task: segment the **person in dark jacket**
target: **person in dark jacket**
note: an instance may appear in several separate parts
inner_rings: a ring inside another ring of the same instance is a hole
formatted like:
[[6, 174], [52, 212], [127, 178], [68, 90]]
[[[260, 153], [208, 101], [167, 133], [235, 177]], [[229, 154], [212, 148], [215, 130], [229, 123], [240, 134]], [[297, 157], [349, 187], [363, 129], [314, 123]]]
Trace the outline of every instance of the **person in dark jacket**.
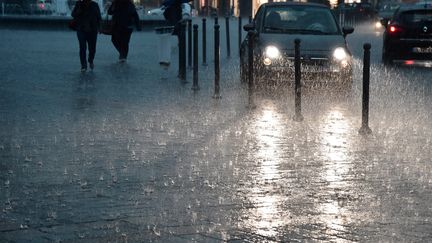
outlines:
[[172, 34], [178, 36], [180, 28], [180, 26], [182, 18], [182, 4], [190, 2], [192, 0], [166, 0], [161, 4], [166, 7], [164, 12], [164, 16], [169, 25], [174, 26], [174, 30], [173, 30]]
[[[96, 47], [97, 37], [99, 27], [101, 19], [101, 15], [99, 7], [97, 3], [90, 0], [83, 0], [81, 1], [77, 1], [73, 10], [71, 14], [75, 20], [77, 24], [77, 36], [79, 43], [79, 53], [81, 65], [81, 71], [84, 72], [87, 70], [87, 60], [92, 70], [94, 67], [94, 59], [96, 51]], [[86, 58], [87, 46], [89, 51], [88, 58]]]
[[134, 4], [129, 0], [114, 0], [114, 1], [108, 10], [108, 14], [113, 16], [112, 19], [112, 42], [115, 47], [119, 53], [119, 62], [125, 62], [127, 58], [129, 49], [129, 44], [133, 28], [134, 23], [138, 31], [142, 30], [141, 29], [138, 15]]

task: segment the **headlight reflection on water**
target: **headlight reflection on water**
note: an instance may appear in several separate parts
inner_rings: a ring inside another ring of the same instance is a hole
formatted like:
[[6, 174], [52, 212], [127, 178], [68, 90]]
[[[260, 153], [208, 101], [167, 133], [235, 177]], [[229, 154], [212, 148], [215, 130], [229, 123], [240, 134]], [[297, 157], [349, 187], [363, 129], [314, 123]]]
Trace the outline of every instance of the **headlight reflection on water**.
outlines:
[[[349, 172], [352, 167], [353, 160], [348, 153], [351, 143], [349, 139], [349, 134], [350, 126], [342, 111], [340, 111], [337, 107], [332, 110], [324, 117], [320, 131], [320, 152], [321, 154], [327, 162], [324, 166], [321, 175], [323, 181], [327, 182], [328, 193], [333, 194], [337, 192], [347, 192], [351, 188], [345, 177]], [[320, 219], [326, 226], [328, 233], [335, 233], [346, 230], [343, 227], [351, 220], [349, 211], [338, 203], [338, 197], [336, 194], [332, 200], [328, 200], [320, 203], [318, 210], [321, 212]]]
[[285, 219], [281, 213], [281, 205], [283, 198], [279, 193], [275, 193], [275, 184], [281, 179], [280, 166], [282, 158], [282, 148], [280, 143], [285, 127], [281, 119], [281, 115], [273, 104], [269, 104], [264, 109], [252, 126], [253, 131], [257, 144], [257, 149], [251, 152], [251, 157], [260, 162], [259, 169], [256, 174], [256, 182], [251, 190], [250, 199], [256, 206], [252, 213], [253, 217], [246, 223], [260, 235], [271, 237], [277, 236], [279, 227], [284, 225]]
[[[283, 113], [278, 111], [277, 107], [271, 103], [267, 103], [250, 126], [250, 133], [255, 139], [254, 149], [249, 152], [250, 159], [256, 162], [258, 166], [251, 176], [254, 180], [246, 195], [254, 207], [247, 211], [248, 215], [247, 220], [243, 222], [246, 226], [257, 234], [277, 240], [283, 234], [280, 230], [284, 228], [289, 228], [298, 221], [305, 222], [319, 222], [325, 225], [325, 229], [330, 236], [345, 230], [345, 225], [349, 224], [351, 220], [349, 209], [339, 203], [337, 197], [332, 197], [327, 200], [319, 200], [313, 205], [318, 214], [304, 218], [298, 215], [293, 218], [290, 217], [291, 213], [287, 209], [285, 204], [293, 199], [286, 198], [292, 196], [283, 192], [287, 182], [286, 178], [287, 172], [283, 164], [288, 162], [286, 158], [286, 148], [283, 139], [287, 134], [287, 123]], [[319, 144], [317, 152], [324, 162], [318, 174], [322, 181], [326, 182], [321, 190], [323, 194], [334, 195], [336, 191], [341, 192], [348, 191], [352, 187], [345, 177], [352, 168], [352, 159], [347, 152], [351, 144], [349, 134], [351, 127], [343, 111], [336, 107], [319, 120], [323, 122], [317, 133]]]

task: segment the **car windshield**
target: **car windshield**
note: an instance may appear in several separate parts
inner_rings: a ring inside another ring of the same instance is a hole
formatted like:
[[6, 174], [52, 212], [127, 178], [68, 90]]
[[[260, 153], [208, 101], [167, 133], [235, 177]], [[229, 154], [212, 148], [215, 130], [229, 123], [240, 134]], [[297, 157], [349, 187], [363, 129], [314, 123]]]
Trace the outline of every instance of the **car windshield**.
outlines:
[[415, 25], [419, 24], [432, 23], [432, 11], [428, 10], [419, 10], [415, 11], [408, 11], [401, 14], [401, 21], [406, 24], [410, 25], [411, 24]]
[[278, 6], [276, 7], [272, 7], [267, 9], [264, 16], [263, 28], [263, 32], [272, 33], [286, 33], [309, 34], [338, 34], [338, 29], [335, 20], [329, 9], [320, 7], [308, 6]]

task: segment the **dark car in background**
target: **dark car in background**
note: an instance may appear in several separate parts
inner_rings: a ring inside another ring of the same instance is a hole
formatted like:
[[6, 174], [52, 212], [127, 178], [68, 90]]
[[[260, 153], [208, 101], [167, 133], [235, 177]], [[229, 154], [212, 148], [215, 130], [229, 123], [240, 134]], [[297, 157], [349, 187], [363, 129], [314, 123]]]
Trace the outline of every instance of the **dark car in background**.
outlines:
[[31, 13], [34, 14], [42, 14], [47, 15], [51, 14], [55, 11], [54, 6], [52, 0], [36, 0], [30, 4]]
[[401, 62], [408, 64], [424, 63], [426, 61], [432, 61], [432, 4], [428, 2], [401, 6], [395, 13], [392, 19], [387, 22], [383, 21], [383, 23], [386, 28], [383, 37], [383, 44], [382, 59], [385, 64], [389, 64], [395, 62]]
[[[258, 10], [252, 23], [244, 26], [245, 31], [255, 30], [257, 34], [255, 39], [253, 76], [263, 83], [275, 79], [285, 82], [293, 81], [294, 74], [294, 39], [301, 39], [300, 50], [301, 56], [302, 76], [306, 79], [318, 81], [323, 81], [325, 76], [329, 77], [328, 81], [351, 85], [352, 81], [352, 55], [346, 43], [345, 36], [355, 30], [351, 27], [345, 27], [341, 29], [330, 9], [324, 5], [311, 3], [293, 2], [264, 3]], [[240, 73], [242, 81], [246, 81], [248, 76], [248, 36], [241, 44], [240, 59]]]
[[377, 29], [382, 29], [382, 22], [385, 21], [389, 21], [393, 16], [395, 12], [400, 6], [401, 4], [398, 2], [394, 2], [388, 1], [390, 2], [380, 2], [378, 6], [377, 14], [376, 18], [375, 27]]
[[371, 3], [366, 2], [362, 2], [358, 3], [357, 2], [353, 3], [342, 3], [337, 6], [334, 10], [335, 15], [340, 16], [338, 15], [343, 15], [345, 19], [346, 23], [347, 22], [353, 23], [366, 21], [370, 20], [374, 20], [376, 13]]

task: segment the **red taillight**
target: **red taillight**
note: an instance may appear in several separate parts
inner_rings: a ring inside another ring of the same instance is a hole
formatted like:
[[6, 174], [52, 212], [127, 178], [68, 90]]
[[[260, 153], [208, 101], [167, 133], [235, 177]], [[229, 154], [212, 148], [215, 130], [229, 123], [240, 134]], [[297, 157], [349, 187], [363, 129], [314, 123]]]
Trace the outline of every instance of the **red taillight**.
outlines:
[[394, 34], [402, 32], [403, 30], [402, 28], [398, 26], [390, 25], [388, 29], [390, 33], [393, 33]]
[[414, 63], [414, 61], [412, 60], [406, 60], [405, 63], [405, 65], [413, 65]]

